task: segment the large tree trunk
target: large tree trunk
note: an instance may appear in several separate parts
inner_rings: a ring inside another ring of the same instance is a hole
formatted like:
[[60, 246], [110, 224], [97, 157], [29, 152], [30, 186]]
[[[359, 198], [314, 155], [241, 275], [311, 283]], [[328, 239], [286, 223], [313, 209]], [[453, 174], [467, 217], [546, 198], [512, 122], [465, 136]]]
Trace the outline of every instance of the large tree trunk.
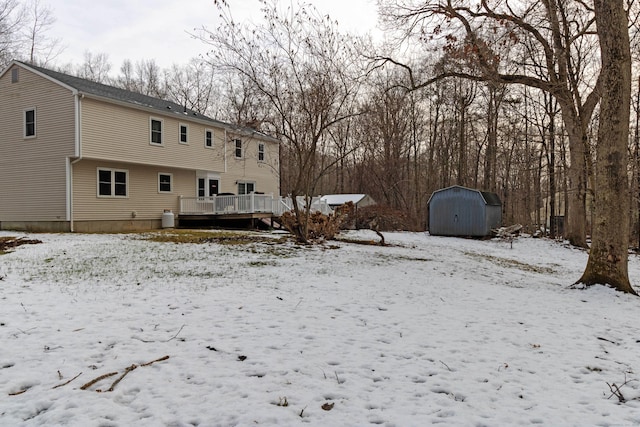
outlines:
[[569, 141], [569, 147], [570, 165], [567, 171], [568, 184], [567, 217], [565, 223], [564, 237], [574, 246], [587, 247], [586, 234], [587, 236], [586, 215], [587, 169], [586, 157], [588, 154], [586, 140], [586, 131], [581, 125], [580, 120], [576, 115], [570, 100], [558, 98]]
[[545, 106], [550, 119], [548, 133], [549, 131], [548, 154], [549, 193], [550, 194], [549, 205], [549, 220], [551, 237], [555, 239], [558, 234], [556, 215], [556, 198], [557, 188], [556, 184], [555, 155], [555, 135], [556, 131], [555, 126], [555, 115], [553, 98], [549, 95], [545, 95]]
[[626, 152], [629, 130], [631, 83], [631, 62], [627, 21], [623, 0], [595, 0], [594, 4], [602, 62], [601, 75], [603, 79], [597, 149], [595, 205], [595, 214], [591, 249], [586, 269], [578, 282], [588, 285], [597, 284], [607, 284], [621, 291], [635, 293], [630, 284], [628, 272], [629, 220], [629, 186], [627, 178], [627, 157]]

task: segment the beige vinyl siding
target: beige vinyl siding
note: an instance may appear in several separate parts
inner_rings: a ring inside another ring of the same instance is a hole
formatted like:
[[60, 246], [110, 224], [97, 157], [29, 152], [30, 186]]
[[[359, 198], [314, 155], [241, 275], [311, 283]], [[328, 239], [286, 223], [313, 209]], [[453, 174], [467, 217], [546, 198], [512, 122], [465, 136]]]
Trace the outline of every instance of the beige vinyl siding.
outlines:
[[[139, 110], [122, 105], [109, 103], [86, 97], [82, 99], [82, 153], [84, 158], [90, 158], [191, 169], [224, 171], [224, 153], [223, 148], [224, 130], [210, 125], [188, 121], [182, 113], [169, 113], [164, 115], [154, 111]], [[162, 120], [162, 145], [152, 145], [150, 133], [150, 118]], [[179, 124], [188, 124], [188, 144], [179, 142]], [[205, 128], [214, 130], [213, 148], [205, 148]]]
[[[280, 196], [279, 181], [279, 146], [276, 142], [242, 136], [236, 136], [230, 135], [227, 145], [227, 172], [222, 176], [221, 185], [221, 192], [229, 192], [237, 194], [238, 190], [237, 185], [238, 181], [255, 183], [255, 191], [276, 196]], [[243, 142], [243, 157], [239, 159], [235, 157], [235, 139], [241, 139]], [[265, 145], [265, 158], [263, 162], [258, 161], [258, 144], [261, 143]]]
[[[73, 173], [74, 189], [73, 193], [74, 203], [73, 215], [75, 221], [114, 220], [129, 220], [160, 219], [165, 209], [171, 209], [176, 215], [179, 211], [179, 195], [192, 196], [196, 193], [196, 171], [118, 162], [83, 160], [74, 165]], [[128, 170], [128, 193], [126, 198], [118, 198], [98, 197], [97, 192], [97, 168]], [[158, 188], [158, 173], [165, 173], [172, 174], [172, 193], [159, 193]]]
[[[0, 162], [0, 221], [67, 221], [66, 191], [67, 187], [66, 176], [67, 157], [73, 156], [75, 151], [75, 110], [74, 97], [71, 91], [21, 67], [14, 66], [19, 68], [19, 82], [11, 83], [11, 70], [5, 73], [0, 80]], [[36, 109], [36, 136], [24, 139], [24, 110], [32, 108]]]

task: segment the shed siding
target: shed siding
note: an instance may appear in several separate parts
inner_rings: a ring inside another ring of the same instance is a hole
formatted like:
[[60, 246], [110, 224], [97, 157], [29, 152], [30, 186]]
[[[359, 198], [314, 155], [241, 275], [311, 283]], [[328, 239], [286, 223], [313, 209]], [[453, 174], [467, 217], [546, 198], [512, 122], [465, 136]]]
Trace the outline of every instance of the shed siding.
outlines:
[[499, 226], [501, 221], [501, 205], [488, 205], [481, 192], [459, 186], [455, 186], [434, 192], [429, 202], [429, 230], [431, 235], [456, 236], [465, 236], [480, 237], [490, 235], [493, 228]]
[[[74, 189], [73, 193], [74, 203], [74, 220], [79, 221], [104, 220], [129, 220], [133, 218], [132, 213], [136, 213], [135, 219], [139, 220], [154, 219], [161, 219], [164, 209], [169, 209], [176, 213], [179, 211], [179, 195], [186, 195], [191, 196], [195, 193], [196, 175], [194, 171], [173, 168], [139, 165], [117, 162], [84, 160], [74, 165], [73, 173]], [[124, 198], [111, 198], [97, 197], [97, 172], [98, 168], [122, 169], [128, 171], [128, 196]], [[173, 180], [171, 193], [158, 193], [158, 173], [171, 173]]]
[[492, 205], [494, 206], [486, 206], [486, 222], [488, 229], [488, 233], [492, 232], [492, 230], [500, 227], [502, 222], [502, 206]]
[[[73, 156], [75, 151], [75, 110], [74, 97], [71, 91], [34, 73], [14, 65], [18, 70], [18, 82], [11, 83], [11, 69], [0, 78], [0, 174], [0, 221], [67, 221], [67, 158]], [[24, 109], [36, 108], [36, 137], [24, 139], [23, 134], [23, 119]]]
[[483, 202], [479, 194], [461, 189], [453, 189], [450, 191], [444, 191], [436, 194], [430, 205], [430, 230], [431, 234], [445, 235], [464, 235], [473, 236], [484, 235], [483, 225], [485, 216], [484, 217]]

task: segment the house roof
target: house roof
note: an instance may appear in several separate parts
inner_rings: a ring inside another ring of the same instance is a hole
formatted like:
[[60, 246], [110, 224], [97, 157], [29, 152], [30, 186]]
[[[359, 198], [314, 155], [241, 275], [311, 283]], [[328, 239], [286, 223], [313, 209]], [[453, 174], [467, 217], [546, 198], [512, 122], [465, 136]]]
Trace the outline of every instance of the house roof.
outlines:
[[429, 205], [434, 196], [438, 193], [451, 190], [456, 188], [461, 189], [468, 191], [480, 193], [486, 205], [491, 206], [501, 206], [501, 202], [500, 198], [497, 193], [482, 191], [465, 187], [458, 185], [448, 187], [444, 188], [434, 191], [429, 199], [428, 203]]
[[262, 138], [280, 142], [277, 139], [251, 128], [238, 126], [223, 122], [209, 117], [171, 101], [161, 99], [93, 81], [19, 61], [13, 61], [0, 75], [4, 75], [14, 64], [30, 70], [62, 85], [77, 93], [117, 102], [129, 104], [134, 107], [152, 109], [164, 115], [174, 114], [185, 120], [194, 120], [208, 122], [216, 126], [247, 135], [258, 136]]
[[356, 204], [362, 200], [367, 194], [334, 194], [332, 195], [325, 195], [320, 198], [321, 200], [326, 202], [329, 206], [336, 205], [341, 205], [350, 202]]

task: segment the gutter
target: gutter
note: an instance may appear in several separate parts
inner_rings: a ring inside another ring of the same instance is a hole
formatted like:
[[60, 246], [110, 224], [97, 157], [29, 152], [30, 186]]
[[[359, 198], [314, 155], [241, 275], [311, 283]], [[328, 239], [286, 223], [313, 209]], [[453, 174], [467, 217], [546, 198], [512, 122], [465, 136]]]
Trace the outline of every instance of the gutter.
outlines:
[[75, 108], [75, 115], [74, 119], [75, 123], [74, 136], [75, 141], [74, 142], [75, 147], [74, 160], [68, 157], [68, 194], [67, 201], [68, 199], [67, 213], [70, 226], [70, 231], [74, 233], [73, 199], [73, 165], [79, 162], [83, 159], [82, 155], [81, 132], [81, 99], [85, 96], [76, 90], [73, 91]]

